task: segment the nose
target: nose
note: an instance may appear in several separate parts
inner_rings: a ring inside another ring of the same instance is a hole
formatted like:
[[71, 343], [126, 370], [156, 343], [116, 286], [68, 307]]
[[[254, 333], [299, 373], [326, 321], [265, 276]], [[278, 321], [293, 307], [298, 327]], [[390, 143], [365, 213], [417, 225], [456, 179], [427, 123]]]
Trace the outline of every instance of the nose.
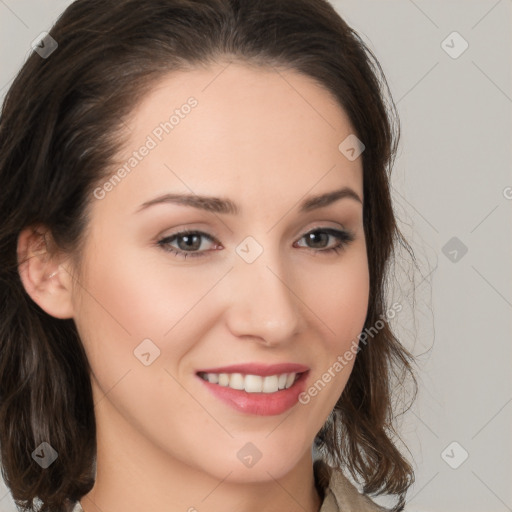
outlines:
[[239, 337], [250, 337], [267, 346], [277, 346], [287, 342], [293, 341], [294, 336], [300, 331], [302, 317], [300, 313], [301, 300], [294, 288], [298, 288], [298, 284], [293, 278], [291, 271], [286, 272], [282, 263], [277, 255], [273, 257], [269, 251], [265, 251], [258, 259], [250, 264], [240, 259], [235, 263], [235, 267], [229, 274], [228, 282], [230, 300], [226, 312], [226, 319], [228, 327], [232, 334]]

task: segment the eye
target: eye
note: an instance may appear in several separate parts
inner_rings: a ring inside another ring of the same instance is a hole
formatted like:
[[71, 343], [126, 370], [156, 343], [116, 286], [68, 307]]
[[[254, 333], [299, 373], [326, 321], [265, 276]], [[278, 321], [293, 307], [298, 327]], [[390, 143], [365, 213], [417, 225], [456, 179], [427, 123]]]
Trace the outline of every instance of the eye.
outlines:
[[[205, 250], [199, 251], [200, 247], [204, 249], [201, 238], [208, 239], [211, 243], [215, 241], [211, 236], [206, 233], [199, 231], [193, 231], [187, 230], [171, 235], [160, 240], [156, 243], [164, 250], [173, 253], [177, 256], [181, 256], [185, 258], [189, 256], [195, 257], [204, 255]], [[175, 242], [177, 242], [178, 247], [170, 245]]]
[[[305, 234], [301, 239], [305, 239], [310, 246], [307, 248], [309, 248], [316, 252], [326, 253], [330, 253], [334, 252], [337, 253], [342, 249], [349, 245], [355, 238], [354, 234], [348, 231], [342, 230], [338, 230], [331, 228], [315, 228], [315, 229]], [[336, 240], [333, 246], [325, 248], [329, 241], [330, 236]]]
[[[200, 231], [186, 230], [165, 237], [158, 241], [157, 245], [167, 252], [171, 252], [177, 256], [185, 258], [189, 256], [194, 257], [205, 256], [209, 250], [203, 246], [203, 241], [206, 240], [214, 244], [213, 250], [217, 249], [220, 245], [217, 240], [208, 234]], [[305, 239], [310, 246], [305, 247], [316, 253], [337, 253], [355, 239], [354, 234], [348, 231], [338, 230], [331, 228], [317, 228], [303, 235], [300, 240]], [[335, 238], [335, 243], [331, 248], [328, 243], [330, 238]]]

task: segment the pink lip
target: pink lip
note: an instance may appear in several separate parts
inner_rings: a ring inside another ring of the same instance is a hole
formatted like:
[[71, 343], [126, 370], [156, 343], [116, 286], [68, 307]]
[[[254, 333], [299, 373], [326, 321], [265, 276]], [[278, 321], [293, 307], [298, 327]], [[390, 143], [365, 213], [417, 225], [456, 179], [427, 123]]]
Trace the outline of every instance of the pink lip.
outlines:
[[262, 416], [280, 415], [297, 404], [299, 395], [304, 391], [309, 369], [303, 365], [291, 364], [266, 365], [252, 364], [246, 364], [203, 370], [197, 373], [238, 373], [263, 376], [287, 373], [301, 373], [291, 388], [280, 390], [274, 393], [249, 393], [243, 390], [237, 390], [211, 383], [198, 376], [197, 377], [208, 390], [213, 395], [236, 410], [240, 412]]
[[289, 363], [284, 363], [271, 365], [267, 365], [256, 363], [249, 363], [245, 364], [237, 364], [228, 366], [198, 370], [196, 373], [240, 373], [246, 375], [254, 375], [263, 376], [276, 375], [286, 373], [301, 373], [310, 370], [307, 366], [299, 364]]

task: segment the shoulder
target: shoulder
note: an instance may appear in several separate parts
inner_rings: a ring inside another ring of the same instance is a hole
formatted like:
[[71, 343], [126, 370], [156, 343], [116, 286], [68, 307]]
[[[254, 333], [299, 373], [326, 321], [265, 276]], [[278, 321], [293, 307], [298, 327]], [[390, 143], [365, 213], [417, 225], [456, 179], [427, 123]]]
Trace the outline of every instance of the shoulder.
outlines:
[[319, 512], [386, 512], [386, 509], [373, 502], [369, 497], [362, 494], [356, 488], [339, 469], [328, 466], [323, 460], [319, 459], [314, 462], [314, 468], [315, 480], [320, 491], [323, 492], [323, 501]]

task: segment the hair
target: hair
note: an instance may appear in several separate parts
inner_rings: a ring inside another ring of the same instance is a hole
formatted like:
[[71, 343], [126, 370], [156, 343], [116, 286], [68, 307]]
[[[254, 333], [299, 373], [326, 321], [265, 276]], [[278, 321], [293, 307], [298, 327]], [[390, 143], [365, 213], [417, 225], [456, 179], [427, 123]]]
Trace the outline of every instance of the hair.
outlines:
[[[18, 508], [35, 511], [34, 500], [41, 502], [41, 512], [65, 510], [93, 488], [95, 475], [96, 430], [89, 364], [73, 319], [57, 319], [44, 312], [26, 293], [19, 275], [16, 240], [23, 229], [44, 225], [57, 247], [79, 256], [87, 228], [94, 187], [111, 174], [112, 164], [123, 143], [123, 123], [156, 81], [172, 72], [232, 60], [259, 66], [293, 70], [311, 78], [334, 96], [349, 117], [355, 134], [367, 147], [362, 155], [364, 192], [363, 217], [370, 277], [370, 292], [365, 328], [384, 325], [358, 353], [351, 374], [331, 416], [314, 440], [340, 469], [345, 468], [362, 485], [364, 494], [390, 494], [398, 498], [394, 510], [403, 510], [406, 492], [414, 480], [414, 469], [395, 445], [393, 377], [399, 376], [400, 387], [410, 376], [417, 392], [412, 356], [394, 335], [386, 317], [386, 278], [397, 243], [413, 252], [397, 226], [391, 202], [389, 179], [400, 135], [398, 114], [379, 62], [357, 33], [349, 27], [326, 0], [76, 0], [64, 12], [49, 32], [59, 46], [46, 60], [33, 52], [19, 71], [5, 97], [0, 118], [0, 309], [0, 446], [2, 475]], [[33, 451], [45, 440], [58, 452], [58, 459], [44, 470], [33, 460]]]

